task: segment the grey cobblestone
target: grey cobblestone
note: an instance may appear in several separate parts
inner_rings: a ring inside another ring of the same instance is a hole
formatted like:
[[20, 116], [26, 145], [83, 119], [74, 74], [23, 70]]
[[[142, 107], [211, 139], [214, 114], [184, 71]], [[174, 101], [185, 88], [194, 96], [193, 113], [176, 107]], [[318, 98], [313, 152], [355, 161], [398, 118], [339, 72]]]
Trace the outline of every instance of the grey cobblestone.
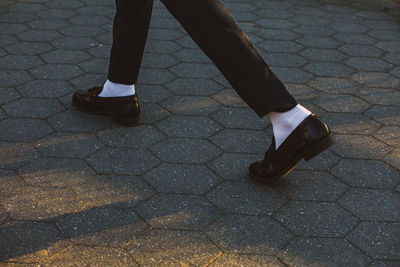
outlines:
[[133, 128], [121, 128], [108, 117], [80, 113], [70, 103], [75, 91], [102, 85], [107, 77], [115, 3], [111, 0], [0, 0], [0, 185], [0, 266], [151, 266], [399, 266], [400, 118], [399, 92], [400, 84], [400, 4], [397, 0], [374, 1], [330, 0], [319, 1], [221, 0], [259, 50], [260, 54], [299, 102], [327, 122], [335, 136], [336, 144], [310, 161], [300, 161], [295, 170], [269, 187], [253, 181], [248, 176], [248, 164], [262, 159], [271, 139], [272, 129], [267, 117], [259, 118], [238, 95], [225, 78], [160, 1], [155, 0], [149, 33], [136, 90], [141, 106], [140, 124]]

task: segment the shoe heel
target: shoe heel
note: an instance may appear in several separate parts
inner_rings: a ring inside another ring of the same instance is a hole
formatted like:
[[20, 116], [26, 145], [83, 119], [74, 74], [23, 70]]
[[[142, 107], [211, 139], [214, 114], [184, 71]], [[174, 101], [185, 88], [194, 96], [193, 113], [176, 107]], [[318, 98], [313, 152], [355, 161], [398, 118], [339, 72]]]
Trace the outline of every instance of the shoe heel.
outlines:
[[112, 119], [117, 123], [127, 127], [131, 127], [137, 125], [139, 121], [139, 116], [129, 117], [124, 117], [112, 116]]
[[329, 135], [324, 138], [316, 143], [304, 152], [302, 156], [305, 161], [308, 161], [324, 151], [325, 150], [334, 144], [334, 141], [331, 135]]

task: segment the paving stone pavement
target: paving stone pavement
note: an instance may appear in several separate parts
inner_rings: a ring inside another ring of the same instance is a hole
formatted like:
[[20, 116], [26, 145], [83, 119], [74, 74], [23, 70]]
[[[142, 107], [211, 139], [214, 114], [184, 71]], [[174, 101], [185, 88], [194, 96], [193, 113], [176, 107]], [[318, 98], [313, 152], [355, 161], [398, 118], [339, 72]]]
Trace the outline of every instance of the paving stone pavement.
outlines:
[[302, 104], [321, 116], [328, 122], [336, 136], [337, 144], [310, 162], [299, 164], [295, 170], [274, 186], [259, 185], [248, 178], [247, 166], [262, 157], [271, 139], [271, 127], [266, 118], [260, 119], [238, 96], [212, 63], [200, 50], [158, 0], [155, 4], [149, 37], [137, 90], [143, 111], [140, 125], [134, 128], [123, 128], [105, 117], [84, 114], [75, 110], [70, 103], [72, 93], [105, 82], [110, 47], [114, 4], [112, 0], [0, 0], [0, 266], [321, 266], [400, 266], [400, 2], [393, 0], [223, 0], [242, 28], [246, 31], [270, 66]]

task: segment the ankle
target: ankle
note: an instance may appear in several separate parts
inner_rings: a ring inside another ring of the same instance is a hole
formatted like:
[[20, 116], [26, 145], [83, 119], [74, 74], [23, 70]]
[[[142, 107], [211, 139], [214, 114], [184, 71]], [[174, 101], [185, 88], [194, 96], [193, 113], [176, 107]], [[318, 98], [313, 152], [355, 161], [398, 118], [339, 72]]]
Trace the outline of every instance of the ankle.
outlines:
[[130, 85], [121, 84], [112, 82], [108, 80], [105, 83], [101, 92], [98, 96], [101, 97], [120, 97], [134, 95], [135, 93], [135, 89], [134, 84]]

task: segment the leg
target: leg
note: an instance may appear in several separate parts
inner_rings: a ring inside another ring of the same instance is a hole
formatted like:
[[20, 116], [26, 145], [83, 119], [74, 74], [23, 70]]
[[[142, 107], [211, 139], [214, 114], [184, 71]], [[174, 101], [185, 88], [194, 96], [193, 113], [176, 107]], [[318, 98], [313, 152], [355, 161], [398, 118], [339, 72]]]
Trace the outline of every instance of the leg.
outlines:
[[323, 151], [333, 144], [328, 126], [309, 111], [297, 103], [279, 79], [273, 74], [246, 35], [238, 26], [219, 0], [161, 0], [199, 46], [212, 60], [242, 98], [260, 117], [267, 114], [273, 126], [274, 136], [270, 147], [265, 155], [264, 160], [253, 163], [249, 167], [250, 177], [265, 183], [273, 182], [290, 172], [301, 159], [309, 160]]
[[111, 51], [108, 78], [111, 82], [122, 84], [131, 85], [137, 82], [144, 49], [147, 37], [153, 4], [153, 0], [116, 0], [116, 13], [113, 25], [113, 43]]
[[289, 110], [297, 105], [295, 100], [282, 83], [271, 71], [247, 36], [238, 26], [232, 17], [219, 0], [161, 0], [174, 17], [178, 20], [188, 33], [199, 46], [215, 64], [224, 75], [244, 101], [261, 117], [272, 111], [280, 112]]

